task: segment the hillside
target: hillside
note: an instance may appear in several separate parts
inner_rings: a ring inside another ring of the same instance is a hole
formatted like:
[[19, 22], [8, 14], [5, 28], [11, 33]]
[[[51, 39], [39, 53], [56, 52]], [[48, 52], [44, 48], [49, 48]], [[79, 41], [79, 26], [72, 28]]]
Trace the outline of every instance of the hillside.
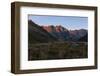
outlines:
[[33, 22], [34, 21], [29, 20], [28, 23], [28, 42], [31, 43], [36, 43], [49, 42], [56, 41], [58, 39], [56, 38], [50, 34], [45, 30], [41, 27]]

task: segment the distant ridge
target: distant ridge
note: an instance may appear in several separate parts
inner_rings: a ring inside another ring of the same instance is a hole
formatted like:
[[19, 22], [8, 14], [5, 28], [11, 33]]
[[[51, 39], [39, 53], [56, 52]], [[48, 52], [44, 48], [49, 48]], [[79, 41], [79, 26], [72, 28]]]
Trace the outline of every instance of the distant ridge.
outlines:
[[88, 35], [86, 33], [86, 35], [80, 38], [79, 41], [85, 42], [83, 41], [87, 42], [88, 40]]

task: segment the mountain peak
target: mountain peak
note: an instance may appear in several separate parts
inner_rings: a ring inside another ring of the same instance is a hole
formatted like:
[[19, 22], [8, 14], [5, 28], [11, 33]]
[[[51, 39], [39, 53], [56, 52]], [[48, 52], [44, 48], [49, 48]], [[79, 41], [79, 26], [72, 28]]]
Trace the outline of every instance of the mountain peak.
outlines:
[[41, 27], [47, 31], [48, 32], [54, 32], [52, 31], [60, 32], [69, 31], [61, 25], [55, 25], [57, 26], [49, 25], [42, 25]]

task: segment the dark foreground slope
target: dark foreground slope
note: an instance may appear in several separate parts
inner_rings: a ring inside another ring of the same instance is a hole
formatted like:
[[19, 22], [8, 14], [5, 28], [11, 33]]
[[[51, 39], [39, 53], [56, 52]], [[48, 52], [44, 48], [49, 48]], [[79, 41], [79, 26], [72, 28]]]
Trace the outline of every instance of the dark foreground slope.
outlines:
[[54, 37], [41, 27], [30, 20], [28, 22], [28, 42], [31, 43], [40, 43], [44, 42], [42, 43], [55, 41], [58, 39]]

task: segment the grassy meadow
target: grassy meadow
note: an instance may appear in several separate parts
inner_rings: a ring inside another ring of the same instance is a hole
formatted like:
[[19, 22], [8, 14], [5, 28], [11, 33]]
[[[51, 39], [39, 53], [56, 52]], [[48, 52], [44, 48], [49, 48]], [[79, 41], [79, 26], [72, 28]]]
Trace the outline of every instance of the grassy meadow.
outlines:
[[88, 57], [87, 42], [51, 42], [47, 43], [41, 43], [29, 44], [28, 47], [28, 60], [45, 60], [60, 59], [70, 59], [83, 58], [87, 58]]

